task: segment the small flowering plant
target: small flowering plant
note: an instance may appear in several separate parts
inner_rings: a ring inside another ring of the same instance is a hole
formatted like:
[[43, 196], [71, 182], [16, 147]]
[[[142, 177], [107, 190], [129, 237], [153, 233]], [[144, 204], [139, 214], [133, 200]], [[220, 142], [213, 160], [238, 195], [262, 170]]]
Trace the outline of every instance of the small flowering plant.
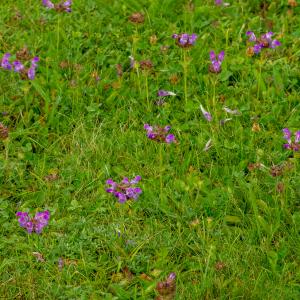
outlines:
[[210, 57], [211, 65], [209, 67], [209, 71], [212, 73], [220, 73], [221, 71], [221, 65], [223, 60], [224, 60], [225, 53], [226, 52], [222, 51], [217, 55], [216, 54], [214, 51], [210, 51], [209, 55]]
[[111, 193], [116, 197], [118, 198], [119, 202], [120, 203], [124, 203], [128, 200], [133, 199], [133, 200], [137, 200], [139, 196], [142, 192], [141, 188], [135, 186], [141, 180], [141, 176], [136, 176], [134, 179], [130, 180], [126, 177], [119, 183], [116, 182], [109, 178], [106, 182], [110, 187], [106, 189], [106, 192]]
[[47, 8], [49, 9], [53, 9], [57, 11], [58, 12], [66, 12], [70, 13], [72, 11], [71, 8], [72, 2], [71, 0], [63, 1], [59, 2], [61, 3], [55, 4], [49, 0], [42, 0], [42, 4]]
[[156, 291], [157, 291], [159, 295], [156, 299], [159, 300], [170, 300], [175, 298], [176, 292], [176, 275], [173, 271], [172, 273], [170, 273], [165, 281], [159, 282], [157, 283], [156, 287]]
[[285, 128], [282, 130], [284, 135], [283, 138], [288, 142], [282, 146], [286, 149], [289, 149], [295, 151], [299, 151], [300, 149], [300, 130], [295, 132], [295, 134], [294, 143], [292, 140], [292, 135], [291, 131], [287, 128]]
[[23, 80], [24, 79], [34, 80], [36, 73], [37, 66], [38, 68], [39, 57], [33, 57], [30, 62], [30, 67], [26, 67], [26, 64], [20, 61], [21, 60], [16, 60], [12, 62], [10, 62], [11, 54], [9, 53], [5, 53], [1, 61], [1, 67], [6, 70], [13, 71], [20, 74]]
[[281, 45], [281, 44], [278, 40], [274, 39], [272, 39], [273, 33], [274, 32], [268, 32], [262, 35], [258, 38], [256, 36], [254, 32], [252, 31], [247, 31], [246, 34], [249, 37], [248, 42], [253, 43], [254, 43], [254, 45], [248, 48], [247, 52], [249, 56], [251, 56], [255, 54], [259, 54], [263, 48], [271, 48], [273, 49]]
[[195, 43], [198, 37], [197, 34], [194, 33], [190, 35], [186, 33], [183, 33], [179, 34], [174, 34], [173, 33], [172, 38], [176, 40], [176, 43], [179, 47], [184, 48], [188, 48], [192, 47]]
[[46, 211], [38, 212], [37, 212], [33, 218], [30, 218], [29, 214], [26, 212], [17, 212], [16, 215], [18, 217], [18, 221], [21, 227], [25, 228], [30, 235], [33, 232], [37, 232], [35, 233], [40, 234], [45, 226], [48, 224], [50, 217], [50, 213], [47, 209]]
[[212, 115], [207, 111], [206, 111], [202, 105], [200, 105], [200, 109], [202, 113], [204, 118], [208, 121], [210, 121], [208, 122], [212, 121]]
[[147, 132], [147, 137], [152, 140], [159, 142], [164, 142], [168, 144], [174, 143], [178, 143], [177, 142], [174, 135], [167, 133], [170, 131], [171, 127], [172, 126], [159, 127], [161, 126], [154, 125], [156, 126], [151, 126], [148, 124], [144, 124], [144, 128]]

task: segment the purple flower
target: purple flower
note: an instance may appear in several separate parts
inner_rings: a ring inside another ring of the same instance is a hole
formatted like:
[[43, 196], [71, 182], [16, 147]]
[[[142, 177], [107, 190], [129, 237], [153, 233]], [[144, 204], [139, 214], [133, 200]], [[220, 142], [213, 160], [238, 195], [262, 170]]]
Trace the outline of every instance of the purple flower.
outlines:
[[171, 126], [159, 127], [161, 126], [151, 126], [148, 124], [144, 124], [144, 129], [146, 129], [148, 138], [154, 140], [158, 142], [164, 142], [168, 144], [175, 143], [177, 143], [175, 136], [172, 134], [168, 134], [171, 128]]
[[19, 73], [23, 71], [25, 67], [24, 66], [21, 62], [16, 60], [16, 61], [13, 62], [14, 70], [15, 72]]
[[188, 48], [194, 45], [198, 37], [197, 34], [194, 33], [190, 35], [186, 33], [181, 33], [183, 34], [174, 34], [173, 33], [172, 38], [176, 40], [177, 45], [183, 48]]
[[43, 0], [42, 3], [44, 6], [50, 9], [54, 9], [55, 5], [49, 0]]
[[48, 210], [41, 212], [37, 212], [34, 218], [30, 218], [27, 212], [17, 212], [16, 215], [18, 217], [18, 221], [21, 227], [25, 228], [28, 232], [29, 233], [31, 233], [35, 231], [38, 235], [39, 234], [41, 233], [43, 228], [48, 224], [50, 217], [50, 212]]
[[205, 119], [210, 122], [211, 120], [212, 122], [212, 117], [210, 113], [204, 109], [202, 105], [200, 105], [200, 109]]
[[261, 52], [262, 48], [271, 48], [273, 49], [282, 44], [277, 40], [276, 39], [272, 40], [273, 32], [268, 32], [260, 36], [260, 38], [257, 38], [254, 33], [253, 31], [248, 31], [247, 30], [246, 35], [249, 36], [248, 42], [253, 42], [255, 43], [252, 48], [251, 46], [249, 49], [249, 53], [253, 55], [253, 53], [258, 54]]
[[71, 8], [72, 2], [73, 1], [70, 0], [66, 1], [62, 4], [65, 9], [66, 12], [70, 13], [72, 11]]
[[249, 40], [247, 41], [252, 42], [256, 42], [257, 39], [256, 38], [255, 33], [251, 31], [247, 31], [246, 34], [247, 35], [249, 36]]
[[39, 59], [38, 57], [34, 57], [31, 61], [31, 66], [28, 70], [27, 74], [29, 79], [32, 80], [35, 78], [35, 72], [38, 65], [37, 66], [37, 61], [38, 63]]
[[292, 140], [292, 135], [291, 131], [287, 128], [285, 128], [282, 130], [284, 135], [283, 138], [289, 143], [287, 143], [282, 146], [286, 149], [289, 149], [295, 151], [299, 151], [300, 147], [300, 130], [295, 132], [295, 134], [294, 143]]
[[226, 3], [222, 1], [224, 0], [215, 0], [215, 4], [218, 6], [229, 6], [230, 4], [231, 3]]
[[176, 94], [170, 91], [163, 90], [159, 90], [157, 94], [159, 98], [160, 97], [172, 96], [176, 96]]
[[128, 200], [133, 199], [133, 200], [137, 200], [139, 196], [142, 192], [141, 188], [134, 186], [141, 180], [141, 176], [136, 176], [134, 179], [130, 180], [126, 177], [119, 183], [115, 182], [111, 179], [106, 180], [106, 184], [110, 185], [110, 187], [106, 189], [106, 192], [111, 193], [116, 197], [117, 197], [120, 203], [124, 203]]
[[225, 53], [226, 52], [222, 51], [217, 55], [216, 54], [214, 51], [210, 51], [209, 55], [210, 55], [211, 64], [209, 68], [209, 71], [213, 73], [220, 73], [221, 71], [221, 65], [223, 60], [224, 60]]
[[12, 66], [9, 61], [9, 59], [11, 55], [10, 53], [5, 53], [1, 61], [1, 67], [7, 70], [12, 70]]

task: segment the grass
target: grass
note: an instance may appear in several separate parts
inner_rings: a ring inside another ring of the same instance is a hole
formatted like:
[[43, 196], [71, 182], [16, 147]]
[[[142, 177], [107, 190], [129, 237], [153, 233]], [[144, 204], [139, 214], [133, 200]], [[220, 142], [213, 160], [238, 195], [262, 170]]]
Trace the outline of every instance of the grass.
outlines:
[[[0, 272], [1, 276], [0, 295], [6, 299], [155, 299], [155, 286], [171, 272], [175, 272], [177, 286], [176, 299], [300, 299], [300, 237], [300, 191], [299, 154], [283, 149], [282, 129], [287, 127], [295, 131], [300, 129], [299, 90], [300, 5], [291, 9], [284, 0], [270, 1], [263, 7], [260, 1], [232, 1], [230, 7], [216, 7], [213, 1], [148, 0], [136, 1], [74, 1], [73, 12], [69, 14], [46, 10], [39, 1], [8, 0], [0, 6], [1, 55], [7, 52], [14, 54], [26, 45], [32, 54], [41, 57], [36, 78], [32, 81], [21, 80], [19, 75], [0, 69], [0, 112], [7, 112], [0, 121], [9, 128], [9, 138], [0, 142], [0, 203], [1, 215]], [[105, 182], [109, 177], [119, 181], [124, 176], [133, 177], [140, 174], [143, 192], [138, 201], [120, 205], [113, 196], [105, 192]], [[41, 235], [29, 235], [19, 226], [15, 215], [16, 211], [40, 211], [48, 208], [51, 213], [50, 222]], [[254, 30], [258, 35], [272, 30], [283, 44], [275, 50], [266, 50], [259, 56], [247, 57], [246, 30]], [[178, 144], [159, 144], [146, 138], [143, 123], [172, 126], [171, 133], [175, 134]], [[194, 47], [184, 54], [169, 36], [179, 32], [197, 33], [199, 37]], [[226, 51], [220, 75], [208, 73], [209, 50]], [[151, 58], [154, 66], [153, 71], [129, 70], [129, 55], [139, 61]], [[156, 106], [156, 94], [159, 89], [174, 91], [178, 96], [166, 98], [164, 106]], [[137, 11], [145, 13], [145, 24], [136, 25], [128, 22], [128, 16]], [[213, 114], [213, 120], [210, 124], [201, 116], [200, 103]], [[281, 175], [273, 177], [269, 172], [273, 165], [287, 165]], [[241, 116], [229, 116], [222, 109], [223, 105], [240, 110]], [[116, 74], [115, 64], [121, 64], [124, 72], [119, 79]], [[38, 261], [31, 252], [39, 252], [44, 256], [45, 262]], [[208, 152], [202, 150], [211, 137], [213, 145]], [[251, 163], [261, 163], [263, 167], [253, 170], [248, 169]], [[227, 117], [234, 118], [222, 127], [218, 121]], [[45, 179], [50, 174], [58, 174], [58, 179], [51, 181]], [[57, 268], [60, 256], [65, 262], [63, 269]], [[101, 78], [98, 83], [92, 76], [96, 71]], [[150, 282], [140, 277], [143, 273], [151, 277]], [[152, 35], [157, 37], [157, 43], [149, 43]], [[160, 51], [163, 45], [170, 46], [165, 52]], [[279, 183], [285, 187], [283, 191], [278, 190]]]

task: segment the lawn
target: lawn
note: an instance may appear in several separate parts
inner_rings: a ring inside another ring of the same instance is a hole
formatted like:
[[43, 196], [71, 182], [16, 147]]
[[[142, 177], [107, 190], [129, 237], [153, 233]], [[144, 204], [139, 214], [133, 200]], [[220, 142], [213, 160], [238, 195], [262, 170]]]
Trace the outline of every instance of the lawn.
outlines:
[[6, 0], [0, 6], [0, 225], [0, 299], [155, 299], [159, 300], [242, 299], [300, 299], [300, 181], [300, 2], [291, 0], [240, 0], [217, 4], [212, 0], [77, 0], [62, 6], [43, 5], [42, 0]]

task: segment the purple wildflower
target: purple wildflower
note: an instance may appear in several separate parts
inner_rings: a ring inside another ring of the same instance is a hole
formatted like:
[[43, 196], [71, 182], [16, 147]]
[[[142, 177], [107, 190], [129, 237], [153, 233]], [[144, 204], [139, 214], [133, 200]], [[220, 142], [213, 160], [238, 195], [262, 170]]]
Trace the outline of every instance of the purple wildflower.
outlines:
[[146, 129], [148, 138], [154, 140], [158, 142], [164, 142], [168, 144], [175, 143], [177, 143], [175, 136], [172, 134], [168, 134], [171, 128], [171, 126], [160, 127], [158, 126], [151, 126], [148, 124], [144, 124], [144, 129]]
[[21, 62], [16, 60], [16, 61], [13, 62], [14, 70], [15, 72], [19, 73], [23, 71], [25, 67], [24, 66]]
[[120, 203], [125, 203], [126, 201], [131, 199], [136, 200], [142, 192], [141, 188], [134, 186], [141, 180], [141, 176], [136, 176], [134, 179], [130, 180], [126, 177], [119, 183], [114, 182], [111, 178], [106, 181], [106, 184], [110, 185], [110, 187], [106, 189], [106, 192], [111, 193], [116, 197], [118, 198]]
[[69, 13], [73, 10], [71, 10], [72, 1], [71, 0], [63, 1], [59, 2], [61, 3], [55, 4], [49, 0], [42, 0], [42, 4], [47, 8], [50, 9], [54, 9], [59, 12], [60, 12], [64, 11]]
[[292, 135], [291, 131], [287, 128], [285, 128], [282, 130], [284, 134], [283, 138], [289, 142], [285, 144], [282, 146], [286, 149], [289, 149], [295, 151], [299, 151], [300, 149], [300, 130], [295, 132], [295, 138], [293, 143], [292, 139]]
[[183, 34], [174, 34], [173, 33], [172, 38], [176, 40], [177, 45], [183, 48], [187, 48], [192, 47], [195, 43], [198, 37], [197, 34], [194, 33], [190, 35], [186, 33], [181, 33]]
[[34, 57], [31, 61], [31, 66], [28, 70], [27, 74], [29, 79], [32, 80], [35, 78], [35, 72], [38, 65], [37, 66], [37, 62], [39, 62], [39, 58], [38, 57]]
[[210, 55], [211, 64], [209, 68], [209, 71], [213, 73], [220, 73], [221, 71], [221, 65], [223, 60], [224, 60], [225, 53], [226, 52], [222, 51], [217, 55], [216, 54], [214, 51], [210, 51], [209, 55]]
[[43, 0], [42, 3], [44, 6], [50, 9], [54, 9], [55, 5], [49, 0]]
[[281, 45], [281, 44], [278, 40], [274, 39], [275, 40], [272, 39], [273, 33], [274, 32], [268, 32], [262, 35], [258, 38], [256, 36], [254, 32], [252, 31], [247, 31], [246, 34], [249, 37], [248, 42], [253, 42], [255, 43], [253, 46], [248, 49], [248, 52], [253, 55], [253, 53], [258, 54], [261, 52], [262, 48], [271, 48], [273, 49]]
[[211, 120], [212, 122], [212, 117], [210, 113], [204, 109], [202, 105], [200, 105], [200, 109], [205, 119], [210, 122]]
[[5, 53], [1, 61], [1, 67], [7, 70], [11, 70], [12, 68], [12, 66], [10, 62], [9, 63], [9, 59], [11, 55], [10, 53]]
[[50, 217], [50, 212], [48, 210], [41, 212], [37, 212], [34, 218], [30, 218], [27, 212], [17, 212], [15, 216], [19, 217], [18, 221], [21, 227], [25, 228], [28, 232], [29, 233], [31, 233], [35, 231], [38, 235], [39, 234], [41, 233], [43, 228], [48, 224]]
[[160, 97], [172, 96], [176, 96], [176, 94], [170, 91], [163, 90], [159, 90], [157, 94], [159, 98]]
[[220, 6], [228, 6], [231, 4], [229, 3], [223, 2], [223, 0], [215, 0], [215, 5]]

